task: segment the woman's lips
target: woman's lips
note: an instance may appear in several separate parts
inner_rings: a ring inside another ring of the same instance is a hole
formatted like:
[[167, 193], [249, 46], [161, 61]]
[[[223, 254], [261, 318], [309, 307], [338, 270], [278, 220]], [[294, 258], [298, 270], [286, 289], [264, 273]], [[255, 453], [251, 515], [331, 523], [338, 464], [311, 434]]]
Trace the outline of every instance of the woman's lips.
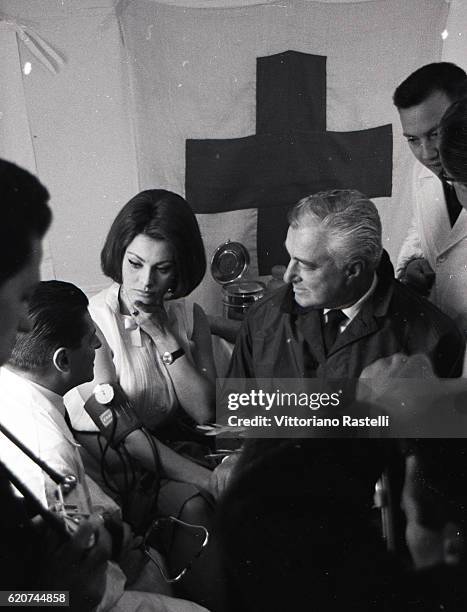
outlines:
[[136, 298], [141, 301], [144, 301], [155, 302], [159, 301], [159, 297], [157, 293], [155, 292], [147, 292], [138, 290], [134, 290], [133, 293]]

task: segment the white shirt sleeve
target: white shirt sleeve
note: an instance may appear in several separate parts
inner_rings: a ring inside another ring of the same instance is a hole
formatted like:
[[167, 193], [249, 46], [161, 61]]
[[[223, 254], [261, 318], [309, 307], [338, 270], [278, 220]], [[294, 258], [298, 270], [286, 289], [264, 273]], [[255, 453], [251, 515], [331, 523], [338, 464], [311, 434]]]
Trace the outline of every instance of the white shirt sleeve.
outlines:
[[424, 257], [418, 232], [416, 220], [416, 213], [413, 212], [410, 226], [398, 255], [395, 272], [396, 278], [400, 278], [404, 270], [409, 262], [414, 259]]

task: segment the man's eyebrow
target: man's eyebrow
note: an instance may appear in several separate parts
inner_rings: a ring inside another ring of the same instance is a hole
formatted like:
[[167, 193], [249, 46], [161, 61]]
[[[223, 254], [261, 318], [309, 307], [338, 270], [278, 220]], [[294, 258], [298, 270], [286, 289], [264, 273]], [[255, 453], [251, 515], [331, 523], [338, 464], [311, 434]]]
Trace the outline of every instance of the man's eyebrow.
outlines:
[[314, 266], [316, 265], [315, 262], [296, 257], [293, 257], [293, 259], [300, 263], [310, 266]]
[[[297, 257], [293, 257], [297, 262], [302, 263], [307, 265], [312, 266], [316, 265], [315, 262], [303, 259]], [[289, 249], [287, 247], [287, 241], [288, 240], [284, 241], [284, 246], [287, 251], [287, 252], [291, 258]]]
[[312, 261], [299, 258], [295, 258], [298, 262], [311, 266], [317, 265]]
[[439, 129], [439, 125], [436, 125], [421, 134], [412, 134], [405, 132], [403, 132], [403, 136], [407, 138], [411, 137], [412, 138], [420, 138], [420, 136], [425, 136], [431, 134], [431, 133], [436, 131]]

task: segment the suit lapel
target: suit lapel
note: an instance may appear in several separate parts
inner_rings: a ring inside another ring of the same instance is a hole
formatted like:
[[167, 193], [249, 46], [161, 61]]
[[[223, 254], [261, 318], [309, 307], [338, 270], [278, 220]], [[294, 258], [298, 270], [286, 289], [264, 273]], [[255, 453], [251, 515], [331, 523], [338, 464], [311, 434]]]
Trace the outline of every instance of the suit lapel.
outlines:
[[346, 328], [338, 337], [329, 354], [330, 355], [348, 345], [360, 340], [365, 337], [375, 332], [380, 328], [373, 314], [373, 309], [370, 302], [369, 304], [365, 304], [357, 315], [349, 324]]
[[320, 310], [313, 310], [303, 315], [299, 315], [298, 320], [298, 326], [301, 333], [313, 356], [321, 363], [326, 360], [326, 355], [322, 335]]
[[361, 340], [361, 339], [374, 333], [379, 330], [381, 326], [381, 322], [387, 314], [393, 293], [393, 269], [388, 256], [384, 251], [380, 265], [377, 271], [378, 277], [378, 282], [375, 290], [368, 300], [364, 302], [356, 317], [351, 321], [343, 332], [338, 337], [328, 356], [348, 345]]

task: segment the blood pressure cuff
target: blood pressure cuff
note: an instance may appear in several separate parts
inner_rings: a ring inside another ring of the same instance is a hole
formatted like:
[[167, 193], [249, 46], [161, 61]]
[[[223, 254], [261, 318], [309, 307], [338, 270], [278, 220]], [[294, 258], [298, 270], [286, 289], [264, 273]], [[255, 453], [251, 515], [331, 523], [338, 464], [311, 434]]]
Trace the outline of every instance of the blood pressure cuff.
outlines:
[[113, 384], [114, 396], [112, 400], [106, 404], [102, 404], [98, 402], [93, 393], [86, 402], [84, 408], [112, 448], [117, 448], [121, 443], [131, 432], [141, 428], [143, 425], [135, 413], [131, 404], [123, 392], [117, 385]]

